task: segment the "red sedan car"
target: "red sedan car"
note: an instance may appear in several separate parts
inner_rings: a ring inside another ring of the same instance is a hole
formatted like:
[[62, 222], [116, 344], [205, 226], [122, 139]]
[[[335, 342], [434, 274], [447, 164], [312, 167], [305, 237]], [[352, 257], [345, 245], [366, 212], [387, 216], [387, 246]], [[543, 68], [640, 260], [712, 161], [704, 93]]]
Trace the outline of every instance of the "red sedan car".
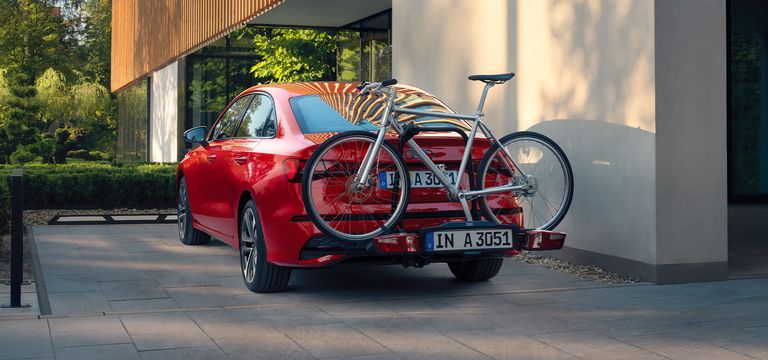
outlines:
[[[318, 267], [344, 263], [361, 262], [421, 266], [435, 262], [447, 262], [454, 275], [461, 279], [471, 281], [487, 280], [497, 274], [502, 264], [502, 257], [514, 254], [516, 250], [430, 254], [421, 250], [418, 233], [422, 229], [465, 220], [460, 203], [448, 201], [445, 190], [406, 146], [402, 146], [394, 135], [387, 141], [402, 150], [411, 175], [411, 192], [407, 211], [397, 233], [365, 241], [345, 242], [321, 233], [307, 215], [302, 199], [301, 182], [302, 168], [318, 145], [335, 134], [351, 130], [374, 130], [384, 103], [374, 97], [361, 106], [351, 106], [356, 84], [329, 82], [255, 86], [243, 92], [228, 105], [208, 132], [203, 126], [185, 132], [186, 141], [198, 146], [187, 154], [178, 166], [177, 179], [179, 237], [184, 244], [195, 245], [206, 244], [212, 236], [239, 250], [244, 281], [249, 289], [259, 292], [281, 291], [287, 286], [292, 268]], [[472, 180], [470, 175], [457, 176], [457, 172], [464, 148], [467, 124], [457, 120], [409, 116], [397, 120], [417, 123], [424, 130], [414, 138], [436, 164], [441, 164], [453, 180], [465, 182], [465, 188]], [[397, 106], [425, 110], [452, 112], [445, 104], [422, 90], [398, 84]], [[486, 139], [478, 137], [472, 150], [473, 166], [477, 165], [488, 147]], [[512, 211], [507, 215], [509, 223], [520, 224], [522, 214]], [[370, 207], [387, 205], [385, 199]]]

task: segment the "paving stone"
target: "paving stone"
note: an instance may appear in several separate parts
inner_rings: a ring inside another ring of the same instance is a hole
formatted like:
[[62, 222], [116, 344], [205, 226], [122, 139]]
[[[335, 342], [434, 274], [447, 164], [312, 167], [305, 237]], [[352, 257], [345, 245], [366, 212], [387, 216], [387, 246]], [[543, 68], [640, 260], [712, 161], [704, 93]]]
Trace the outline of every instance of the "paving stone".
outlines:
[[102, 291], [96, 279], [90, 272], [85, 274], [67, 275], [53, 275], [45, 274], [46, 289], [48, 293], [77, 292], [95, 292]]
[[411, 343], [394, 344], [388, 347], [402, 358], [412, 360], [430, 359], [453, 360], [451, 359], [464, 360], [479, 359], [486, 360], [490, 358], [478, 352], [473, 349], [450, 339], [445, 341], [425, 343]]
[[149, 334], [177, 333], [201, 331], [195, 322], [189, 316], [184, 313], [178, 312], [171, 312], [167, 313], [155, 313], [131, 315], [120, 315], [120, 319], [131, 336]]
[[139, 351], [194, 347], [211, 347], [216, 346], [208, 335], [201, 331], [199, 328], [195, 327], [182, 332], [165, 332], [161, 334], [132, 334], [133, 343]]
[[160, 299], [149, 299], [129, 300], [109, 301], [109, 305], [112, 313], [129, 312], [140, 312], [160, 310], [178, 309], [179, 307], [171, 298], [162, 298]]
[[221, 323], [205, 325], [203, 327], [208, 335], [212, 337], [218, 346], [228, 354], [238, 354], [242, 353], [257, 354], [302, 353], [302, 348], [282, 332], [277, 329], [265, 324], [254, 322], [240, 322], [236, 323], [226, 324]]
[[224, 360], [228, 357], [217, 347], [208, 347], [197, 347], [173, 349], [156, 350], [146, 351], [140, 351], [139, 354], [142, 360], [215, 360], [219, 359]]
[[430, 328], [425, 324], [414, 321], [406, 315], [354, 314], [356, 315], [336, 315], [334, 316], [346, 324], [386, 347], [388, 347], [394, 344], [414, 342], [423, 343], [434, 343], [447, 341], [451, 339]]
[[11, 343], [0, 343], [0, 359], [4, 360], [7, 359], [24, 359], [37, 358], [52, 357], [54, 354], [52, 349], [50, 340], [46, 339], [47, 340], [15, 341]]
[[504, 330], [492, 330], [490, 331], [476, 331], [450, 334], [449, 337], [475, 350], [492, 358], [502, 360], [511, 359], [578, 359], [572, 355], [536, 340], [530, 338], [524, 335], [512, 334]]
[[122, 360], [133, 360], [140, 359], [138, 352], [132, 344], [117, 344], [115, 345], [107, 345], [89, 346], [73, 347], [56, 349], [56, 360], [68, 360], [97, 359]]
[[58, 348], [69, 347], [98, 345], [121, 344], [132, 344], [131, 339], [123, 328], [118, 329], [110, 329], [88, 330], [53, 332], [51, 333], [54, 347]]
[[166, 292], [170, 295], [173, 300], [183, 308], [195, 308], [218, 307], [230, 306], [247, 304], [249, 302], [239, 299], [232, 290], [219, 286], [200, 286], [198, 287], [183, 287], [165, 288]]
[[390, 351], [352, 328], [344, 324], [324, 324], [320, 325], [307, 325], [279, 327], [282, 331], [302, 347], [317, 357], [331, 357], [361, 355], [386, 354]]
[[152, 299], [167, 298], [169, 297], [163, 289], [152, 280], [140, 280], [138, 281], [119, 281], [101, 282], [100, 286], [105, 297], [108, 301], [123, 300], [131, 300]]
[[711, 359], [734, 360], [744, 360], [753, 358], [737, 352], [682, 336], [676, 335], [665, 334], [661, 335], [652, 335], [629, 337], [622, 337], [621, 340], [639, 347], [666, 357], [677, 359], [688, 359], [695, 360], [708, 358]]
[[32, 341], [45, 340], [49, 340], [49, 329], [47, 321], [35, 320], [2, 320], [0, 323], [0, 347], [3, 347], [2, 343], [6, 343], [29, 340]]
[[292, 305], [294, 306], [279, 308], [260, 308], [256, 310], [260, 317], [274, 326], [299, 325], [325, 324], [338, 323], [339, 320], [315, 306], [307, 305]]
[[79, 314], [93, 314], [102, 313], [110, 310], [109, 306], [103, 294], [99, 292], [56, 293], [48, 294], [52, 314], [60, 315]]
[[664, 359], [664, 357], [652, 352], [598, 333], [590, 331], [583, 331], [579, 332], [572, 332], [540, 334], [531, 335], [531, 337], [558, 349], [581, 358], [598, 359], [611, 359], [615, 360], [624, 359]]
[[99, 330], [123, 330], [124, 328], [119, 318], [115, 316], [85, 316], [81, 317], [76, 317], [54, 318], [48, 320], [51, 333], [66, 332], [88, 331]]

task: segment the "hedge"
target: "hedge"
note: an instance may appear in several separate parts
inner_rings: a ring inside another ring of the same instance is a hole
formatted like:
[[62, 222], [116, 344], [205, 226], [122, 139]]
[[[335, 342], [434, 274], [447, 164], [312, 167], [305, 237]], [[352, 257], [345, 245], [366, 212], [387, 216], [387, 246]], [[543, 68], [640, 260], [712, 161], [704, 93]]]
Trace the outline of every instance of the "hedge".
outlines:
[[5, 177], [0, 177], [0, 236], [1, 236], [7, 233], [9, 229], [10, 213], [10, 199], [8, 183]]
[[[175, 203], [175, 164], [161, 165], [131, 165], [119, 166], [95, 163], [78, 163], [64, 165], [30, 164], [24, 166], [24, 209], [78, 208], [76, 209], [134, 207], [139, 208], [173, 207]], [[15, 166], [0, 165], [0, 177], [7, 179]], [[8, 200], [2, 202], [7, 205]]]

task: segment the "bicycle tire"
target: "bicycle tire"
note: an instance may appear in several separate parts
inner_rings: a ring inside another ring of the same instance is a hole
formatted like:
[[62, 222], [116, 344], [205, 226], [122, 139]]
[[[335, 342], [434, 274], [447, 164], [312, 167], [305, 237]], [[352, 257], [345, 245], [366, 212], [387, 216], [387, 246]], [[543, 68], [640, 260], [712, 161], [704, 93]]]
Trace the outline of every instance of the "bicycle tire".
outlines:
[[[565, 154], [559, 146], [549, 138], [539, 133], [527, 131], [521, 131], [504, 136], [498, 142], [489, 148], [478, 166], [477, 189], [485, 189], [491, 179], [496, 186], [500, 182], [513, 179], [513, 175], [499, 179], [504, 171], [503, 168], [490, 178], [489, 170], [494, 159], [501, 149], [499, 144], [509, 148], [515, 158], [515, 150], [519, 150], [517, 155], [524, 155], [530, 158], [541, 155], [535, 162], [536, 167], [527, 167], [522, 159], [516, 159], [522, 170], [535, 178], [538, 184], [538, 188], [534, 194], [523, 194], [515, 193], [514, 197], [517, 208], [499, 205], [499, 211], [494, 213], [493, 209], [488, 197], [501, 196], [511, 197], [509, 194], [496, 194], [481, 196], [479, 200], [480, 208], [483, 215], [487, 220], [502, 224], [507, 224], [515, 222], [519, 225], [529, 229], [552, 230], [563, 220], [570, 206], [573, 195], [573, 174], [571, 166]], [[542, 185], [546, 185], [556, 190], [556, 196], [551, 202], [542, 192]], [[525, 141], [535, 144], [541, 145], [540, 153], [534, 154], [533, 147], [522, 148]], [[562, 176], [562, 190], [558, 188], [550, 182], [552, 177]], [[543, 214], [537, 212], [537, 204], [539, 210], [543, 205], [546, 211], [551, 208], [556, 209]], [[515, 211], [520, 211], [523, 216], [531, 219], [514, 218]], [[554, 159], [555, 163], [550, 163], [550, 156]], [[502, 210], [510, 213], [502, 216]], [[533, 226], [525, 226], [527, 221]], [[548, 182], [541, 182], [545, 177]], [[497, 204], [503, 200], [496, 200]]]
[[[339, 149], [333, 153], [334, 148], [355, 141], [371, 144], [375, 143], [376, 135], [365, 131], [350, 131], [333, 136], [318, 147], [307, 162], [302, 179], [302, 197], [307, 214], [318, 229], [324, 233], [337, 239], [348, 241], [363, 241], [388, 232], [399, 223], [407, 207], [410, 183], [406, 164], [401, 155], [385, 141], [375, 159], [381, 160], [382, 152], [386, 152], [385, 161], [391, 160], [394, 167], [395, 181], [399, 181], [399, 185], [392, 190], [384, 189], [378, 184], [370, 183], [366, 189], [368, 196], [361, 192], [349, 192], [348, 185], [358, 170], [353, 165], [361, 165], [365, 153], [360, 146]], [[326, 203], [326, 197], [337, 196], [332, 201], [346, 201], [346, 204], [336, 202], [334, 208], [339, 213], [343, 212], [342, 207], [352, 210], [357, 206], [357, 210], [362, 210], [363, 206], [385, 203], [389, 206], [390, 213], [369, 213], [362, 211], [346, 214], [329, 214], [318, 206], [318, 202]], [[375, 177], [371, 176], [371, 180], [379, 179], [380, 168], [372, 169]], [[324, 183], [314, 187], [313, 181], [328, 179]], [[382, 202], [365, 202], [374, 196]], [[340, 156], [348, 156], [349, 159], [334, 159], [333, 155]], [[329, 196], [329, 190], [334, 188], [340, 191]], [[341, 176], [331, 178], [331, 173], [337, 173]], [[320, 163], [325, 169], [317, 168]], [[331, 225], [335, 221], [339, 226]], [[331, 170], [327, 167], [331, 162]], [[384, 172], [390, 172], [387, 167]], [[378, 167], [381, 162], [374, 164]], [[399, 196], [395, 190], [399, 191]]]

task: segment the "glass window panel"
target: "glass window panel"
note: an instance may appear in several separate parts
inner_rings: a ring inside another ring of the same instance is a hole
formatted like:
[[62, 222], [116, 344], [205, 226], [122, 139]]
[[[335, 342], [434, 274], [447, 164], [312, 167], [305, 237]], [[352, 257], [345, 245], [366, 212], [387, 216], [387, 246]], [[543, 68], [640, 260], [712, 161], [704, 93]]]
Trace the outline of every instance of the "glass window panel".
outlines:
[[731, 195], [737, 197], [764, 196], [768, 195], [768, 24], [764, 21], [768, 12], [768, 2], [760, 1], [741, 0], [731, 1], [730, 22], [729, 74], [730, 86], [729, 123], [730, 127], [729, 152], [730, 180]]
[[245, 96], [239, 99], [229, 107], [215, 126], [213, 130], [212, 140], [219, 140], [234, 137], [238, 125], [253, 96]]
[[273, 137], [275, 134], [275, 125], [272, 99], [264, 95], [256, 95], [251, 102], [238, 130], [237, 137]]
[[145, 79], [128, 88], [120, 91], [117, 95], [118, 106], [117, 127], [117, 142], [116, 161], [123, 163], [143, 162], [147, 160], [147, 141], [148, 107], [149, 103], [148, 98], [148, 81]]

